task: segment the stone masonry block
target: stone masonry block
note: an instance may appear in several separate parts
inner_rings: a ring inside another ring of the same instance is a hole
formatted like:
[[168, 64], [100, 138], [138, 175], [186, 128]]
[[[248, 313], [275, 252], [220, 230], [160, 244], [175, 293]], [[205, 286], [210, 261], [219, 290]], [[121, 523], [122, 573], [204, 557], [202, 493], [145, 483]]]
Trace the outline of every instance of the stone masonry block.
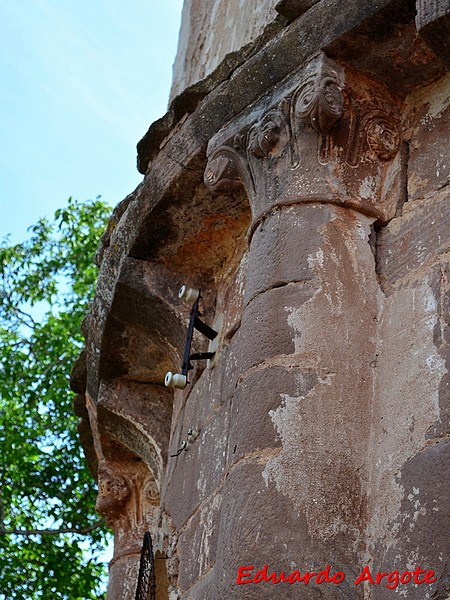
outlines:
[[449, 92], [450, 74], [424, 89], [420, 89], [407, 99], [407, 118], [411, 125], [409, 133], [408, 192], [408, 198], [409, 202], [424, 198], [446, 186], [450, 181], [450, 141], [448, 133], [450, 124]]
[[416, 23], [417, 29], [421, 36], [433, 50], [446, 69], [450, 72], [450, 46], [448, 42], [450, 34], [450, 6], [447, 0], [417, 0], [416, 5], [417, 12], [416, 17]]
[[250, 453], [267, 448], [275, 448], [280, 447], [281, 441], [276, 428], [269, 414], [279, 408], [284, 396], [299, 397], [308, 393], [318, 380], [315, 373], [301, 371], [290, 366], [269, 367], [256, 372], [244, 380], [237, 388], [232, 400], [230, 433], [228, 445], [228, 464], [231, 465]]
[[[276, 356], [294, 354], [295, 348], [292, 330], [288, 324], [288, 316], [287, 307], [299, 307], [310, 299], [314, 292], [310, 284], [296, 283], [270, 290], [256, 297], [245, 309], [241, 327], [236, 334], [233, 340], [234, 344], [229, 353], [230, 369], [234, 371], [235, 377], [244, 371]], [[233, 368], [235, 363], [237, 368]]]
[[[273, 597], [274, 592], [285, 600], [304, 598], [311, 600], [322, 596], [326, 589], [326, 598], [336, 600], [346, 598], [357, 599], [357, 593], [350, 582], [357, 561], [353, 554], [350, 541], [337, 534], [328, 546], [310, 538], [304, 516], [295, 510], [288, 498], [278, 491], [274, 485], [263, 480], [263, 461], [252, 461], [233, 468], [225, 483], [220, 516], [219, 546], [222, 550], [217, 557], [216, 570], [223, 575], [215, 580], [217, 598], [239, 599], [244, 592], [246, 598], [256, 599]], [[296, 569], [302, 572], [321, 569], [329, 563], [336, 570], [344, 570], [348, 579], [339, 585], [327, 584], [322, 585], [297, 583], [292, 585], [281, 583], [275, 587], [269, 583], [236, 585], [238, 566], [253, 565], [256, 571], [263, 568], [266, 563], [270, 572], [283, 570], [289, 573]], [[299, 485], [303, 484], [299, 473]]]
[[216, 569], [213, 568], [208, 574], [187, 591], [180, 596], [180, 600], [217, 600], [218, 597], [215, 590], [215, 583], [217, 579], [217, 574]]
[[[386, 565], [395, 565], [401, 571], [415, 568], [418, 564], [423, 569], [431, 569], [435, 571], [437, 581], [429, 585], [411, 586], [404, 586], [407, 591], [407, 598], [413, 600], [421, 600], [425, 597], [432, 598], [446, 598], [450, 590], [449, 584], [450, 566], [447, 559], [450, 554], [450, 546], [448, 532], [448, 516], [450, 509], [448, 482], [450, 478], [450, 440], [443, 440], [439, 443], [432, 445], [420, 451], [403, 465], [398, 477], [403, 493], [402, 501], [396, 516], [390, 524], [390, 532], [396, 532], [394, 545], [385, 531], [380, 531], [380, 538], [374, 553], [377, 559], [374, 567], [384, 571]], [[375, 591], [374, 600], [388, 600], [392, 598], [392, 591], [380, 586]]]
[[249, 263], [245, 294], [246, 303], [258, 294], [272, 287], [280, 286], [290, 282], [308, 281], [317, 276], [311, 265], [311, 258], [319, 251], [322, 241], [322, 236], [318, 229], [330, 219], [330, 211], [328, 207], [316, 204], [312, 205], [304, 204], [285, 208], [271, 215], [260, 224], [256, 230], [252, 239], [249, 257]]
[[450, 250], [450, 199], [448, 190], [444, 190], [424, 200], [408, 203], [404, 206], [403, 216], [394, 219], [380, 232], [378, 248], [378, 270], [383, 287], [389, 288], [399, 280], [415, 270], [422, 269], [437, 259], [440, 254], [444, 254]]
[[213, 495], [209, 500], [202, 504], [184, 529], [180, 532], [177, 547], [177, 551], [180, 564], [178, 587], [182, 593], [190, 588], [197, 580], [201, 578], [213, 567], [216, 560], [217, 543], [221, 495]]
[[[169, 458], [167, 485], [163, 499], [164, 507], [170, 515], [176, 528], [181, 528], [194, 513], [203, 501], [210, 496], [219, 485], [224, 475], [229, 424], [229, 408], [225, 406], [215, 413], [214, 417], [204, 428], [200, 428], [200, 435], [190, 446], [188, 450], [181, 452], [179, 456]], [[181, 432], [178, 437], [172, 437], [170, 455], [174, 454], [180, 446], [182, 440], [187, 439], [187, 431], [190, 426], [189, 422], [185, 421]]]

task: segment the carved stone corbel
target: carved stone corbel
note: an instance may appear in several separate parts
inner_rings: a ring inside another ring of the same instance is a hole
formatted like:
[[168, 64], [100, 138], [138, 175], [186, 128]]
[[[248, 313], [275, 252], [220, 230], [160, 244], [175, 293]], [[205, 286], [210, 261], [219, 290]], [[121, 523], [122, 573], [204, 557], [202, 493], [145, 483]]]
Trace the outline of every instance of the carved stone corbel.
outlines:
[[[145, 532], [150, 531], [153, 536], [156, 530], [160, 504], [159, 483], [154, 478], [159, 476], [162, 467], [158, 467], [162, 457], [155, 455], [153, 460], [149, 459], [148, 452], [141, 458], [124, 444], [105, 427], [105, 417], [113, 418], [114, 412], [105, 412], [105, 407], [101, 400], [95, 404], [90, 396], [86, 394], [86, 404], [91, 424], [93, 444], [98, 461], [98, 495], [96, 505], [97, 512], [105, 517], [114, 534], [114, 554], [109, 566], [109, 583], [107, 600], [117, 600], [134, 596], [138, 573], [142, 541]], [[120, 394], [114, 397], [117, 406], [120, 402]], [[103, 397], [107, 396], [102, 387]], [[155, 449], [150, 447], [149, 452]]]
[[219, 147], [209, 158], [204, 177], [205, 184], [213, 191], [230, 193], [240, 188], [243, 184], [247, 183], [246, 188], [250, 187], [253, 191], [254, 187], [253, 182], [247, 181], [248, 174], [246, 172], [245, 155], [239, 151], [239, 147], [235, 142], [229, 146]]

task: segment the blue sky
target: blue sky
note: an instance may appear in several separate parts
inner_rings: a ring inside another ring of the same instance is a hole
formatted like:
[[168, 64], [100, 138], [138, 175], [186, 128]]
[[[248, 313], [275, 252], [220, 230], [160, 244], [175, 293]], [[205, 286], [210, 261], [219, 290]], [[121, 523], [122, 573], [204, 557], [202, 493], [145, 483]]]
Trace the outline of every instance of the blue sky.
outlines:
[[0, 7], [0, 204], [1, 209], [0, 238], [9, 233], [15, 242], [26, 238], [26, 228], [42, 216], [49, 216], [71, 196], [81, 200], [100, 196], [113, 206], [135, 188], [142, 178], [136, 169], [136, 144], [151, 123], [166, 112], [181, 16], [182, 0], [15, 0], [1, 0]]

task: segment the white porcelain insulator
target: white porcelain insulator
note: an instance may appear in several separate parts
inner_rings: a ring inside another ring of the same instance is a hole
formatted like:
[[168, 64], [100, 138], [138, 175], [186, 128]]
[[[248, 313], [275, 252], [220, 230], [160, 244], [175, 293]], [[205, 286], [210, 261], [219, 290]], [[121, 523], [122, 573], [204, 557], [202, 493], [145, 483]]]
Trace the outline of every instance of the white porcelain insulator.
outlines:
[[197, 430], [193, 429], [189, 429], [187, 433], [188, 437], [192, 441], [193, 441], [198, 438], [199, 434], [199, 433]]
[[178, 295], [179, 299], [184, 300], [184, 301], [192, 304], [195, 303], [199, 296], [200, 292], [198, 289], [194, 288], [189, 288], [185, 285], [183, 285], [180, 289]]
[[165, 381], [164, 382], [166, 387], [171, 387], [180, 389], [184, 389], [187, 384], [187, 377], [184, 375], [176, 373], [168, 372], [165, 377]]

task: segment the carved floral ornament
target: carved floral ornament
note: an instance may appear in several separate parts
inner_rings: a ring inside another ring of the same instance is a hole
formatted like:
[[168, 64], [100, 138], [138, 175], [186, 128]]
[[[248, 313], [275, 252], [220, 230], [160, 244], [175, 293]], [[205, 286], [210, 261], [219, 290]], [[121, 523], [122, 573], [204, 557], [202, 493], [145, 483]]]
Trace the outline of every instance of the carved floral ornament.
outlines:
[[292, 105], [293, 115], [297, 116], [302, 119], [307, 120], [316, 131], [322, 134], [327, 134], [342, 117], [344, 109], [344, 96], [338, 82], [334, 77], [329, 76], [317, 77], [311, 77], [299, 86], [294, 95]]
[[382, 160], [391, 160], [397, 152], [400, 142], [400, 136], [399, 129], [396, 123], [382, 114], [377, 115], [370, 115], [367, 121], [365, 129], [366, 130], [367, 142], [371, 150]]
[[128, 525], [132, 527], [148, 521], [150, 517], [154, 516], [154, 511], [159, 505], [160, 499], [158, 486], [152, 476], [145, 470], [135, 470], [136, 465], [132, 465], [128, 473], [118, 473], [117, 466], [102, 464], [98, 472], [98, 481], [99, 487], [95, 510], [107, 518], [110, 525], [119, 520], [126, 518]]
[[383, 99], [374, 94], [370, 101], [357, 99], [349, 89], [344, 89], [342, 70], [323, 57], [313, 73], [309, 73], [292, 92], [250, 126], [248, 126], [211, 152], [204, 176], [205, 183], [211, 190], [232, 192], [243, 184], [249, 193], [254, 194], [260, 172], [256, 163], [266, 161], [269, 167], [282, 157], [287, 156], [289, 161], [284, 167], [295, 169], [300, 166], [304, 137], [313, 130], [318, 134], [317, 150], [319, 164], [325, 164], [336, 158], [347, 166], [356, 167], [362, 162], [373, 161], [390, 161], [395, 157], [400, 143], [399, 120], [394, 103], [386, 102], [387, 110], [383, 107]]
[[109, 519], [118, 518], [125, 510], [125, 505], [131, 494], [131, 487], [129, 483], [123, 476], [114, 473], [106, 467], [101, 467], [98, 472], [99, 490], [96, 505], [96, 509], [99, 513], [104, 515]]

